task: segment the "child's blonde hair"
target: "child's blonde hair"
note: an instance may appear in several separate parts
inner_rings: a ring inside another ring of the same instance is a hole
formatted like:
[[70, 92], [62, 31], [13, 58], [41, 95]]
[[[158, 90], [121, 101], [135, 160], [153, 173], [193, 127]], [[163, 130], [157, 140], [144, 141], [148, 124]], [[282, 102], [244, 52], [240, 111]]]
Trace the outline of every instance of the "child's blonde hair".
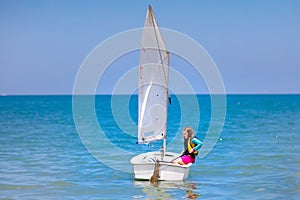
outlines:
[[184, 130], [185, 131], [186, 131], [188, 138], [190, 138], [194, 137], [194, 133], [193, 129], [189, 127], [185, 127]]

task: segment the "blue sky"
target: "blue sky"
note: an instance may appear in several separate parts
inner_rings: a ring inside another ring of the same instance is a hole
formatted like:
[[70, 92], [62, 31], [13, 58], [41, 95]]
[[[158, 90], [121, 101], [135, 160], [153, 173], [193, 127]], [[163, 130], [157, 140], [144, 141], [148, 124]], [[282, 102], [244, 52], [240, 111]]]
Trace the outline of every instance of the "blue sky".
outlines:
[[[79, 1], [54, 1], [42, 0], [28, 1], [0, 0], [0, 94], [71, 94], [76, 74], [81, 64], [91, 50], [101, 42], [113, 35], [129, 29], [142, 27], [144, 22], [148, 4], [151, 4], [160, 27], [172, 29], [183, 33], [194, 39], [206, 49], [218, 67], [223, 79], [227, 93], [300, 93], [300, 36], [300, 1], [281, 0], [249, 1], [217, 0], [181, 1], [177, 0], [155, 1], [115, 1]], [[203, 93], [206, 89], [201, 89], [202, 85], [198, 84], [197, 80], [192, 80], [191, 83], [197, 93]], [[104, 92], [109, 93], [111, 83], [107, 82], [102, 85]], [[127, 65], [136, 65], [138, 56], [134, 55], [130, 56], [132, 62]], [[171, 64], [178, 65], [181, 60], [171, 58]], [[185, 75], [193, 74], [193, 70], [189, 67]], [[123, 65], [120, 59], [115, 65]], [[118, 71], [118, 66], [110, 69]]]

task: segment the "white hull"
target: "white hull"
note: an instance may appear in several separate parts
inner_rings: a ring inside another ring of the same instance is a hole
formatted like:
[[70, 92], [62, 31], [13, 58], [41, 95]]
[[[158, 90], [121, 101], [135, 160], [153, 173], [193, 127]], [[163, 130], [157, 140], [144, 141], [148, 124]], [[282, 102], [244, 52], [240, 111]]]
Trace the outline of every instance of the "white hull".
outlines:
[[182, 165], [176, 164], [171, 163], [172, 160], [180, 156], [180, 154], [178, 154], [170, 152], [165, 152], [165, 155], [162, 161], [162, 153], [160, 152], [147, 152], [149, 153], [144, 153], [136, 156], [131, 159], [130, 161], [133, 166], [134, 174], [134, 178], [137, 180], [149, 180], [153, 174], [155, 165], [155, 160], [157, 159], [163, 162], [159, 162], [160, 165], [159, 170], [159, 180], [169, 180], [174, 181], [185, 180], [188, 176], [190, 164], [186, 165]]

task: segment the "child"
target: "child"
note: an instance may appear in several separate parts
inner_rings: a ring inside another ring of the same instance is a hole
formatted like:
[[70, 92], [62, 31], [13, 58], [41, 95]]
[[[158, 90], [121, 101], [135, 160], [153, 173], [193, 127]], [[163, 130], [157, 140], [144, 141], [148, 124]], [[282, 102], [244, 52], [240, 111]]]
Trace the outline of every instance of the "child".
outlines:
[[182, 156], [173, 162], [181, 165], [185, 165], [190, 163], [194, 163], [197, 155], [198, 155], [198, 151], [202, 145], [202, 143], [198, 138], [194, 136], [194, 132], [192, 128], [188, 127], [187, 127], [183, 129], [184, 147], [185, 150], [182, 152]]

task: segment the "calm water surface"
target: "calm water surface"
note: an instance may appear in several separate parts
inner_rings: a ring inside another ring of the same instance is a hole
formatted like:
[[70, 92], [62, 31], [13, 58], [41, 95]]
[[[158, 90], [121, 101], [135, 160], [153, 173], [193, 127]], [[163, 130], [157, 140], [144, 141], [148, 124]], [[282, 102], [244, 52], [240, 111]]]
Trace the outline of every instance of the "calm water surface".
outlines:
[[[72, 111], [72, 96], [10, 96], [0, 97], [0, 199], [151, 199], [186, 199], [186, 190], [190, 190], [199, 195], [198, 199], [300, 199], [300, 95], [228, 95], [227, 100], [227, 112], [225, 124], [220, 138], [211, 153], [203, 159], [198, 158], [197, 163], [192, 166], [188, 180], [180, 182], [161, 182], [158, 187], [153, 187], [147, 182], [133, 181], [133, 174], [115, 170], [100, 162], [90, 154], [81, 141], [74, 123]], [[115, 122], [111, 109], [111, 96], [97, 96], [95, 109], [99, 122], [107, 137], [118, 147], [136, 154], [148, 151], [157, 150], [159, 144], [141, 146], [135, 144], [136, 138], [126, 134], [120, 134], [121, 130]], [[188, 121], [191, 126], [200, 126], [196, 134], [203, 140], [210, 120], [210, 101], [209, 96], [201, 95], [197, 97], [200, 104], [200, 123], [195, 124], [195, 120]], [[190, 96], [184, 96], [179, 104], [177, 97], [173, 97], [173, 104], [169, 109], [168, 129], [169, 129], [168, 141], [171, 140], [180, 125], [180, 104], [188, 103]], [[137, 121], [137, 99], [134, 95], [130, 100], [129, 111], [133, 120]], [[109, 155], [111, 150], [99, 140], [99, 147], [102, 153]], [[128, 161], [120, 157], [118, 161], [123, 165], [129, 165]], [[182, 141], [176, 141], [180, 146]]]

